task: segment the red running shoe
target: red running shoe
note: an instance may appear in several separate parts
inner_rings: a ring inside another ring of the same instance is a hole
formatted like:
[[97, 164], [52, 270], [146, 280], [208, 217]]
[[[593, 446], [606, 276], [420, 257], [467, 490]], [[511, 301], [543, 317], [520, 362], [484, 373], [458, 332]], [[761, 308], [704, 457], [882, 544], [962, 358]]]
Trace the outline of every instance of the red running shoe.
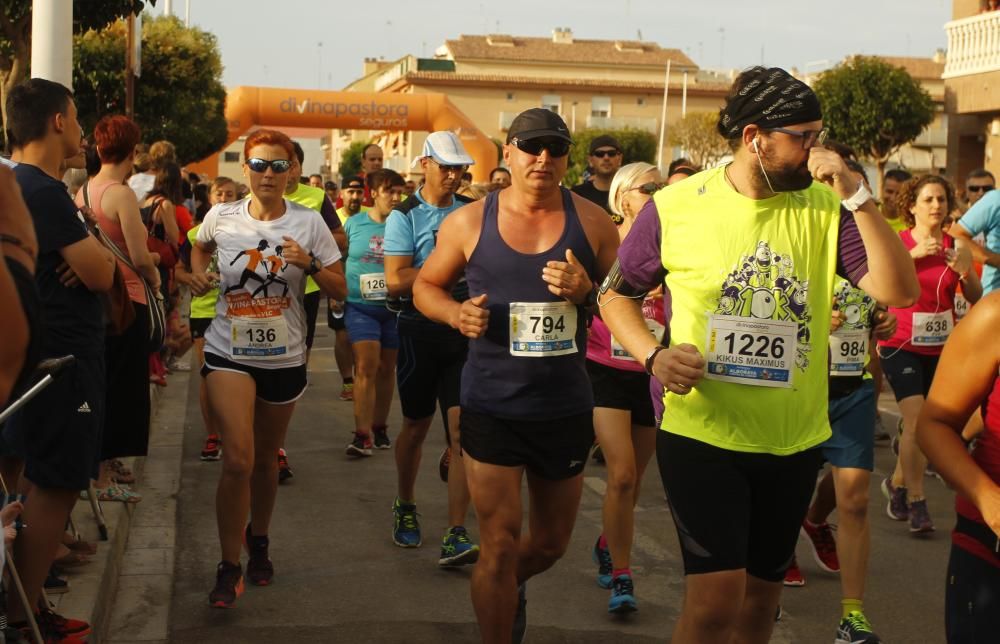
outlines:
[[804, 519], [801, 530], [801, 534], [806, 537], [819, 567], [826, 572], [835, 573], [840, 571], [840, 567], [833, 530], [828, 523], [813, 524]]
[[805, 580], [797, 564], [797, 560], [794, 556], [792, 562], [786, 571], [783, 583], [785, 586], [794, 587], [800, 587], [805, 585]]

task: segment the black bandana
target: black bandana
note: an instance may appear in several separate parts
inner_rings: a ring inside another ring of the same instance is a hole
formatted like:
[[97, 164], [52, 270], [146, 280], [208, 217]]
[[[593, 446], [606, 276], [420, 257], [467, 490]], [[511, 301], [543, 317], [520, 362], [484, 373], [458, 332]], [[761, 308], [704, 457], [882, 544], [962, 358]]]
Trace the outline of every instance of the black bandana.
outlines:
[[739, 137], [746, 125], [756, 124], [765, 129], [820, 120], [822, 116], [819, 100], [811, 88], [780, 68], [755, 67], [740, 75], [741, 86], [728, 100], [721, 112], [717, 129], [726, 140]]

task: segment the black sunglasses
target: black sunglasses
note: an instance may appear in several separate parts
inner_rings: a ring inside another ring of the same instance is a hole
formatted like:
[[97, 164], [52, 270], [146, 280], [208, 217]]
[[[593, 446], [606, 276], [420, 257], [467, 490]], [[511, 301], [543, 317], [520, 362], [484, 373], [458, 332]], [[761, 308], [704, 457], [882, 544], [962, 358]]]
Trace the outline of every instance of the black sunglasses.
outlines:
[[462, 173], [466, 172], [469, 166], [467, 165], [450, 165], [442, 164], [438, 162], [433, 159], [431, 159], [443, 172], [448, 173]]
[[993, 190], [995, 186], [980, 185], [976, 186], [975, 184], [971, 186], [967, 186], [967, 192], [972, 192], [976, 193], [981, 192], [985, 193]]
[[598, 158], [615, 157], [622, 153], [618, 150], [613, 149], [609, 150], [597, 150], [591, 153], [591, 156]]
[[828, 130], [825, 128], [818, 130], [806, 130], [802, 131], [783, 128], [768, 128], [767, 131], [772, 131], [779, 132], [790, 135], [800, 137], [801, 139], [802, 148], [807, 150], [814, 146], [822, 146], [826, 141], [828, 137]]
[[268, 168], [271, 168], [275, 174], [280, 174], [288, 171], [291, 165], [291, 161], [283, 159], [267, 160], [259, 158], [251, 158], [246, 161], [247, 166], [254, 172], [261, 173], [266, 172]]
[[523, 152], [536, 156], [540, 155], [543, 149], [548, 151], [550, 156], [554, 158], [559, 158], [567, 155], [570, 147], [570, 143], [560, 139], [537, 139], [523, 140], [514, 138], [509, 142]]
[[637, 190], [647, 195], [653, 195], [660, 189], [665, 185], [654, 182], [648, 182], [637, 186], [630, 188], [630, 190]]

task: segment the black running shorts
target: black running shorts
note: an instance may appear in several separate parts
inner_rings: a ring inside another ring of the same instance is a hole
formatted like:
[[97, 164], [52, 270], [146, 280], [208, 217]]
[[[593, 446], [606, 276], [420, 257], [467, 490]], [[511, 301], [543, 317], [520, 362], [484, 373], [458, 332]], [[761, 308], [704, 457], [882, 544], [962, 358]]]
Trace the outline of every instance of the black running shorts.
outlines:
[[548, 480], [561, 480], [573, 477], [582, 473], [594, 441], [593, 412], [551, 420], [534, 421], [503, 419], [462, 409], [460, 420], [460, 440], [463, 453], [480, 462], [509, 467], [524, 466], [535, 475]]
[[305, 342], [307, 349], [311, 349], [313, 344], [318, 313], [321, 296], [320, 290], [304, 295], [303, 300], [303, 305], [306, 317], [306, 335]]
[[731, 451], [664, 431], [658, 431], [657, 460], [682, 549], [685, 575], [744, 569], [751, 575], [765, 581], [780, 582], [793, 557], [801, 525], [811, 500], [822, 456], [818, 447], [788, 456]]
[[264, 402], [272, 404], [286, 404], [294, 402], [300, 398], [305, 391], [307, 384], [307, 373], [306, 365], [273, 369], [262, 368], [238, 363], [209, 352], [205, 352], [205, 361], [201, 371], [201, 376], [205, 378], [214, 371], [225, 371], [248, 374], [254, 381], [256, 386], [256, 397]]
[[653, 405], [649, 388], [649, 377], [645, 372], [627, 371], [606, 366], [588, 359], [586, 364], [592, 387], [596, 407], [630, 411], [632, 424], [645, 427], [654, 427]]
[[204, 338], [206, 332], [214, 318], [190, 318], [189, 325], [192, 340]]
[[447, 428], [447, 409], [459, 406], [461, 375], [468, 351], [468, 343], [465, 339], [442, 341], [427, 340], [400, 332], [397, 362], [397, 375], [398, 393], [403, 417], [414, 420], [432, 417], [437, 403]]
[[879, 352], [883, 371], [891, 386], [897, 402], [912, 396], [927, 396], [934, 377], [940, 356], [920, 354], [901, 349], [889, 347], [880, 347]]

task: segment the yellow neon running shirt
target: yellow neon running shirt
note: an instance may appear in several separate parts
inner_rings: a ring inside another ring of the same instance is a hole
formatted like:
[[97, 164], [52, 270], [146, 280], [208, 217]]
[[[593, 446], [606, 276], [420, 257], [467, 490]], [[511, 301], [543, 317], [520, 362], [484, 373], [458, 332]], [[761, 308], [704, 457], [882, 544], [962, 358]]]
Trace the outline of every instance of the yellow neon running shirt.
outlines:
[[[325, 191], [319, 188], [305, 184], [299, 183], [295, 192], [284, 196], [288, 200], [310, 208], [318, 212], [322, 210], [323, 200], [327, 198]], [[306, 281], [305, 293], [309, 294], [320, 290], [319, 286], [311, 276], [307, 276]]]
[[[219, 293], [219, 289], [215, 288], [200, 296], [192, 295], [191, 299], [190, 314], [190, 318], [201, 319], [210, 319], [216, 317], [216, 305]], [[197, 224], [187, 231], [187, 238], [192, 246], [195, 244], [197, 233], [202, 224]], [[208, 270], [210, 272], [218, 272], [217, 262], [213, 254]]]
[[731, 189], [720, 167], [660, 190], [654, 198], [660, 222], [662, 262], [667, 272], [666, 283], [672, 296], [671, 345], [692, 344], [706, 356], [709, 316], [739, 316], [794, 323], [795, 342], [787, 350], [795, 352], [790, 388], [756, 386], [703, 378], [687, 396], [666, 393], [662, 429], [728, 450], [786, 455], [814, 447], [829, 438], [827, 375], [833, 287], [837, 256], [840, 199], [829, 187], [815, 182], [803, 191], [781, 193], [766, 200], [752, 200]]

